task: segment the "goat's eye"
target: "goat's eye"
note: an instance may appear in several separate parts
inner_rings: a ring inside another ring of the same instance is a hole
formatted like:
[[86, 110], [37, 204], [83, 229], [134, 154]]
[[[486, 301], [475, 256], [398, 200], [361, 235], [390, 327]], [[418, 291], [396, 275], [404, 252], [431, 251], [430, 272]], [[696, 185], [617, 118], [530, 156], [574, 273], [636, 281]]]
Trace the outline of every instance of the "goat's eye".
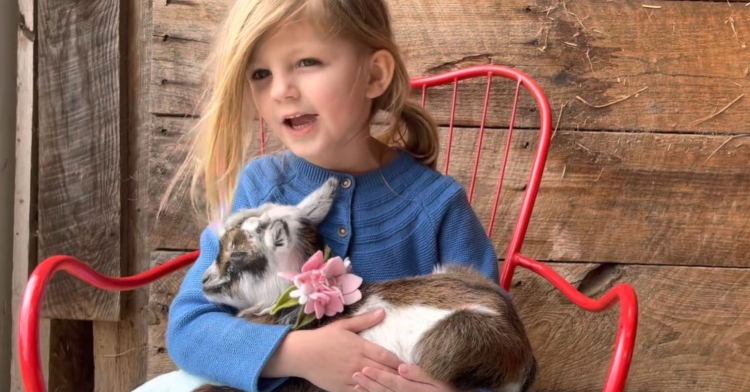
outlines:
[[277, 220], [272, 222], [266, 233], [266, 240], [268, 245], [273, 244], [273, 247], [280, 247], [285, 246], [288, 242], [289, 234], [288, 225], [282, 220]]

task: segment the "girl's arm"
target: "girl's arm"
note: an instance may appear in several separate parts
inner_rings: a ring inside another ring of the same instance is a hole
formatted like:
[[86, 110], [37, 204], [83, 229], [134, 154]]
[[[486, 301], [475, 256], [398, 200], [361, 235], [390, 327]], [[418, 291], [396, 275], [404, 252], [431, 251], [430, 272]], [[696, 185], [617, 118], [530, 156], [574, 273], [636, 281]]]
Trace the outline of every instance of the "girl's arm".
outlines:
[[[209, 302], [202, 292], [202, 275], [218, 254], [218, 236], [212, 229], [205, 229], [200, 238], [200, 257], [189, 270], [170, 308], [166, 340], [168, 352], [177, 366], [190, 373], [236, 388], [248, 391], [271, 391], [286, 378], [261, 378], [261, 372], [289, 332], [290, 327], [256, 324], [234, 317], [235, 310]], [[237, 188], [233, 209], [256, 207], [265, 201], [269, 186], [250, 175], [258, 170], [252, 163], [243, 173]], [[289, 373], [288, 369], [276, 368], [277, 374]]]
[[192, 374], [210, 379], [228, 386], [248, 391], [270, 391], [285, 379], [265, 379], [260, 376], [261, 371], [289, 330], [287, 326], [278, 326], [255, 324], [235, 317], [233, 311], [228, 308], [217, 306], [206, 299], [201, 289], [201, 276], [216, 256], [218, 245], [216, 235], [210, 230], [205, 230], [201, 238], [201, 256], [188, 272], [170, 308], [166, 341], [169, 354], [177, 366]]
[[448, 201], [437, 223], [437, 234], [440, 262], [447, 264], [455, 264], [470, 265], [495, 282], [499, 284], [498, 258], [494, 247], [487, 235], [485, 230], [471, 206], [466, 193], [459, 183], [455, 183]]

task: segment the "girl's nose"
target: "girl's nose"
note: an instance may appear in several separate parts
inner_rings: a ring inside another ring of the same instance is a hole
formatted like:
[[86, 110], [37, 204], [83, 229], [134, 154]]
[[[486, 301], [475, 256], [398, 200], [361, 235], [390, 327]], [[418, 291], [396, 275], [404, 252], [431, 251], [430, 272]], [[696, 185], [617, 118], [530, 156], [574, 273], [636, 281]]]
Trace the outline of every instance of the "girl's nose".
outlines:
[[295, 99], [299, 97], [299, 91], [294, 82], [293, 78], [285, 76], [276, 76], [275, 74], [272, 83], [271, 92], [271, 96], [274, 100], [281, 101], [292, 99]]

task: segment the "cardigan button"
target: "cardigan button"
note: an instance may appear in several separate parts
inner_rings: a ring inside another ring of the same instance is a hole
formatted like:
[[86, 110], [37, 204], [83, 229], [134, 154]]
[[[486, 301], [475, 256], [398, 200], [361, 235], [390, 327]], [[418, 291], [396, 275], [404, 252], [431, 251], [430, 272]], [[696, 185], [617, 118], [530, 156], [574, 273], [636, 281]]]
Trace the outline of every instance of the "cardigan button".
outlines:
[[349, 178], [345, 178], [341, 183], [341, 187], [345, 189], [348, 189], [351, 185], [351, 181]]
[[344, 237], [347, 235], [348, 231], [346, 227], [345, 226], [341, 226], [338, 228], [338, 232], [339, 236]]

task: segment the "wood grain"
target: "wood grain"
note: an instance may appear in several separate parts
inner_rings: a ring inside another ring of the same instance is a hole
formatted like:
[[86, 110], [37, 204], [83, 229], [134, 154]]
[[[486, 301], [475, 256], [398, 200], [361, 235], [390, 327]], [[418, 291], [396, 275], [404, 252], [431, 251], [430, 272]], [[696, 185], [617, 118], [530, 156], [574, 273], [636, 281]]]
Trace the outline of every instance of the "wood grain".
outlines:
[[[544, 260], [599, 262], [603, 260], [622, 263], [721, 266], [748, 266], [746, 256], [750, 251], [750, 230], [746, 211], [750, 210], [750, 161], [744, 158], [750, 154], [750, 139], [719, 136], [558, 131], [553, 138], [541, 187], [523, 250], [532, 257]], [[500, 256], [504, 253], [520, 207], [520, 198], [525, 187], [537, 141], [535, 132], [520, 131], [515, 133], [511, 145], [510, 160], [492, 238]], [[150, 169], [149, 204], [143, 208], [154, 212], [159, 200], [181, 157], [181, 136], [188, 127], [185, 120], [156, 117], [151, 130], [154, 140]], [[156, 224], [150, 227], [149, 242], [155, 249], [196, 249], [203, 224], [192, 218], [186, 193], [181, 192]], [[485, 135], [473, 205], [483, 224], [488, 225], [507, 135], [506, 131], [491, 129]], [[449, 174], [455, 176], [468, 190], [473, 169], [477, 129], [458, 128], [455, 132]], [[445, 143], [447, 131], [443, 129], [441, 134]]]
[[[37, 96], [35, 80], [35, 0], [18, 0], [19, 22], [17, 28], [17, 80], [15, 146], [16, 153], [14, 194], [13, 241], [12, 302], [11, 309], [12, 315], [11, 336], [18, 336], [18, 319], [22, 298], [29, 275], [36, 265], [37, 253], [37, 210], [35, 201], [37, 196], [37, 141], [35, 136], [36, 120], [35, 97]], [[10, 392], [24, 392], [19, 366], [20, 358], [17, 344], [11, 344], [10, 385]], [[49, 373], [49, 352], [50, 324], [49, 320], [42, 319], [40, 323], [40, 348], [45, 382]]]
[[[637, 2], [605, 2], [585, 0], [564, 3], [554, 0], [541, 0], [534, 2], [481, 0], [477, 2], [443, 1], [437, 6], [433, 0], [407, 1], [390, 1], [397, 41], [405, 53], [411, 75], [419, 76], [477, 64], [504, 64], [520, 69], [538, 81], [547, 94], [562, 129], [638, 131], [745, 133], [750, 129], [750, 100], [745, 96], [719, 116], [696, 125], [692, 123], [717, 111], [748, 90], [748, 46], [750, 39], [750, 17], [742, 3], [655, 0], [648, 3], [658, 5], [661, 9], [647, 9]], [[230, 0], [210, 0], [201, 2], [154, 2], [151, 112], [162, 114], [194, 114], [202, 85], [201, 70], [216, 28], [227, 8]], [[459, 102], [463, 109], [456, 120], [462, 125], [479, 124], [485, 87], [484, 80], [459, 87]], [[450, 88], [442, 88], [430, 96], [437, 117], [443, 124], [448, 122]], [[488, 124], [498, 127], [507, 126], [509, 103], [503, 99], [492, 102]], [[520, 104], [518, 125], [532, 127], [539, 121], [527, 96]], [[644, 88], [648, 90], [617, 104], [598, 109], [589, 106], [606, 104], [631, 95]], [[509, 85], [499, 84], [492, 93], [508, 97]]]
[[[127, 132], [128, 161], [124, 173], [124, 190], [127, 196], [122, 218], [126, 225], [125, 243], [123, 260], [127, 260], [126, 275], [133, 275], [148, 269], [150, 263], [148, 245], [145, 240], [146, 215], [141, 209], [147, 194], [148, 150], [150, 139], [148, 128], [151, 115], [147, 112], [150, 41], [146, 38], [150, 36], [150, 0], [128, 1], [122, 9], [127, 33], [122, 44], [127, 52], [126, 82], [127, 90], [127, 113], [123, 113], [124, 128]], [[145, 309], [147, 305], [149, 286], [123, 294], [122, 309], [122, 320], [118, 322], [94, 321], [93, 328], [96, 391], [130, 392], [145, 381], [147, 365], [147, 322]]]
[[[121, 136], [120, 117], [120, 53], [119, 46], [120, 2], [113, 0], [100, 0], [87, 2], [63, 2], [39, 1], [38, 23], [39, 193], [39, 243], [41, 259], [58, 254], [71, 255], [89, 264], [103, 274], [119, 276], [121, 272], [120, 197]], [[55, 318], [101, 320], [118, 320], [120, 316], [119, 294], [93, 289], [64, 274], [52, 278], [45, 297], [44, 316]]]
[[[750, 342], [746, 326], [750, 321], [750, 310], [746, 305], [750, 298], [750, 269], [599, 264], [578, 264], [550, 263], [560, 274], [589, 296], [599, 297], [618, 283], [632, 284], [639, 295], [640, 317], [636, 345], [627, 391], [681, 391], [690, 390], [713, 391], [745, 390], [750, 388], [750, 378], [746, 371], [750, 358]], [[574, 306], [542, 278], [520, 268], [513, 282], [512, 292], [527, 329], [540, 365], [540, 373], [536, 391], [596, 391], [603, 386], [612, 352], [619, 314], [618, 306], [602, 314], [588, 313]], [[174, 370], [175, 366], [169, 358], [164, 341], [169, 307], [184, 276], [184, 269], [152, 286], [149, 304], [149, 345], [148, 378]], [[152, 255], [154, 266], [180, 255], [180, 252], [156, 252]]]

